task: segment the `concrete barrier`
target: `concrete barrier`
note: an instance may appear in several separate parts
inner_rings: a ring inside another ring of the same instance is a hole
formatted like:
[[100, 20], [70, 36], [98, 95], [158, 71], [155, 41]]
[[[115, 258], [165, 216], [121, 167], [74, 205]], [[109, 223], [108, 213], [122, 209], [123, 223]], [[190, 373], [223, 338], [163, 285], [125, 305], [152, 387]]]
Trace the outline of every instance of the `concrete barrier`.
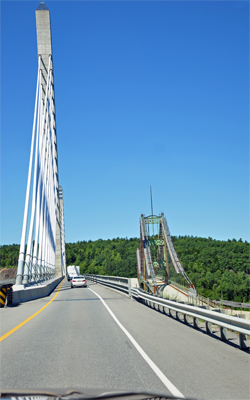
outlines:
[[[11, 283], [5, 284], [0, 283], [0, 308], [6, 307], [4, 306], [7, 305], [11, 305], [12, 303], [12, 285]], [[7, 280], [3, 281], [6, 282], [10, 282]]]
[[62, 280], [65, 277], [56, 277], [56, 278], [49, 280], [39, 284], [34, 284], [29, 286], [21, 285], [13, 285], [12, 304], [19, 304], [19, 303], [28, 301], [48, 296]]

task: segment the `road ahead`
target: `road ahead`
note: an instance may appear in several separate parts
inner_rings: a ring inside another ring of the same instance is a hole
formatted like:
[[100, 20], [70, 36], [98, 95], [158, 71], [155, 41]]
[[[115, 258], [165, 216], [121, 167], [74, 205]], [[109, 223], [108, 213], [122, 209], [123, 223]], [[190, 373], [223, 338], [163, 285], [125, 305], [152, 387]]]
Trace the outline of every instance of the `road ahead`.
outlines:
[[[40, 312], [1, 341], [1, 388], [72, 388], [76, 387], [152, 391], [170, 394], [179, 392], [185, 396], [201, 399], [249, 399], [249, 354], [172, 319], [116, 292], [89, 282], [88, 288], [71, 289], [69, 282], [65, 281], [49, 297], [21, 304], [15, 307], [1, 309], [1, 337], [20, 324], [35, 313]], [[57, 292], [56, 298], [50, 302]], [[49, 305], [39, 312], [47, 304]]]

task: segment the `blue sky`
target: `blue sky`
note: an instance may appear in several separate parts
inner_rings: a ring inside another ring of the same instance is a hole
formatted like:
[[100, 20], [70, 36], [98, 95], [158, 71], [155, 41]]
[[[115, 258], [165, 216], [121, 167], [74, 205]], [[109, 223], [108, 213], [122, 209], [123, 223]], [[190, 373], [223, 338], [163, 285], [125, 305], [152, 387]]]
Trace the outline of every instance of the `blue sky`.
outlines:
[[[141, 213], [150, 215], [150, 184], [153, 191], [154, 214], [164, 212], [172, 235], [191, 235], [225, 240], [235, 238], [249, 241], [249, 3], [245, 1], [122, 1], [45, 1], [51, 13], [52, 38], [56, 104], [59, 174], [59, 181], [64, 191], [66, 242], [139, 236], [139, 218]], [[1, 244], [20, 243], [25, 196], [36, 86], [37, 58], [35, 14], [39, 1], [1, 1]]]

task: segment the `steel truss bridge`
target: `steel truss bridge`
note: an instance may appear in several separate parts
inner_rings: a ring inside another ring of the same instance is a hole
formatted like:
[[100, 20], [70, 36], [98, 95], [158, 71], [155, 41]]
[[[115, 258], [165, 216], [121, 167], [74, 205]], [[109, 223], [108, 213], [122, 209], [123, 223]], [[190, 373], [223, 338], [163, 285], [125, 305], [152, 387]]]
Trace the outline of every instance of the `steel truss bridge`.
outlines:
[[167, 283], [170, 277], [168, 255], [169, 253], [175, 272], [183, 277], [189, 288], [190, 293], [196, 294], [195, 287], [187, 275], [179, 259], [173, 244], [172, 240], [166, 219], [163, 213], [158, 216], [152, 215], [145, 217], [142, 213], [140, 220], [140, 248], [137, 249], [137, 264], [138, 278], [141, 283], [143, 283], [144, 289], [149, 288], [152, 292], [157, 293], [163, 290]]

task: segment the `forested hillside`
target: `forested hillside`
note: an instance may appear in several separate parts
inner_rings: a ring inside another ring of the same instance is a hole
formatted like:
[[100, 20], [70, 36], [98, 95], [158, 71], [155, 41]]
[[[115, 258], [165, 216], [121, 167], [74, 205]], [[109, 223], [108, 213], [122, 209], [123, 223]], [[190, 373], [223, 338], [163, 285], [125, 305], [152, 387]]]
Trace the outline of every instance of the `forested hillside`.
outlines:
[[[195, 285], [199, 294], [218, 300], [222, 296], [225, 300], [243, 301], [245, 302], [250, 301], [250, 274], [249, 243], [235, 240], [221, 241], [217, 240], [186, 236], [182, 237], [172, 237], [177, 253], [189, 277]], [[79, 265], [82, 273], [89, 273], [118, 276], [133, 277], [137, 277], [136, 258], [136, 249], [139, 245], [139, 239], [135, 238], [127, 239], [118, 238], [110, 240], [83, 241], [75, 243], [66, 243], [66, 250], [67, 265]], [[8, 267], [16, 267], [18, 259], [19, 245], [0, 246], [1, 268]]]
[[111, 240], [104, 240], [100, 239], [96, 241], [87, 241], [66, 244], [66, 261], [67, 265], [79, 265], [81, 272], [94, 274], [107, 275], [131, 277], [137, 277], [136, 254], [136, 250], [139, 245], [139, 239], [135, 238], [127, 239], [116, 238]]
[[222, 241], [202, 238], [185, 236], [186, 237], [173, 237], [173, 242], [178, 255], [189, 277], [194, 284], [199, 294], [209, 298], [218, 300], [222, 296], [224, 300], [245, 301], [250, 301], [250, 270], [249, 247], [249, 243], [235, 240]]
[[17, 267], [19, 254], [20, 245], [16, 244], [11, 244], [13, 245], [6, 245], [0, 246], [0, 267], [3, 268], [15, 268]]

